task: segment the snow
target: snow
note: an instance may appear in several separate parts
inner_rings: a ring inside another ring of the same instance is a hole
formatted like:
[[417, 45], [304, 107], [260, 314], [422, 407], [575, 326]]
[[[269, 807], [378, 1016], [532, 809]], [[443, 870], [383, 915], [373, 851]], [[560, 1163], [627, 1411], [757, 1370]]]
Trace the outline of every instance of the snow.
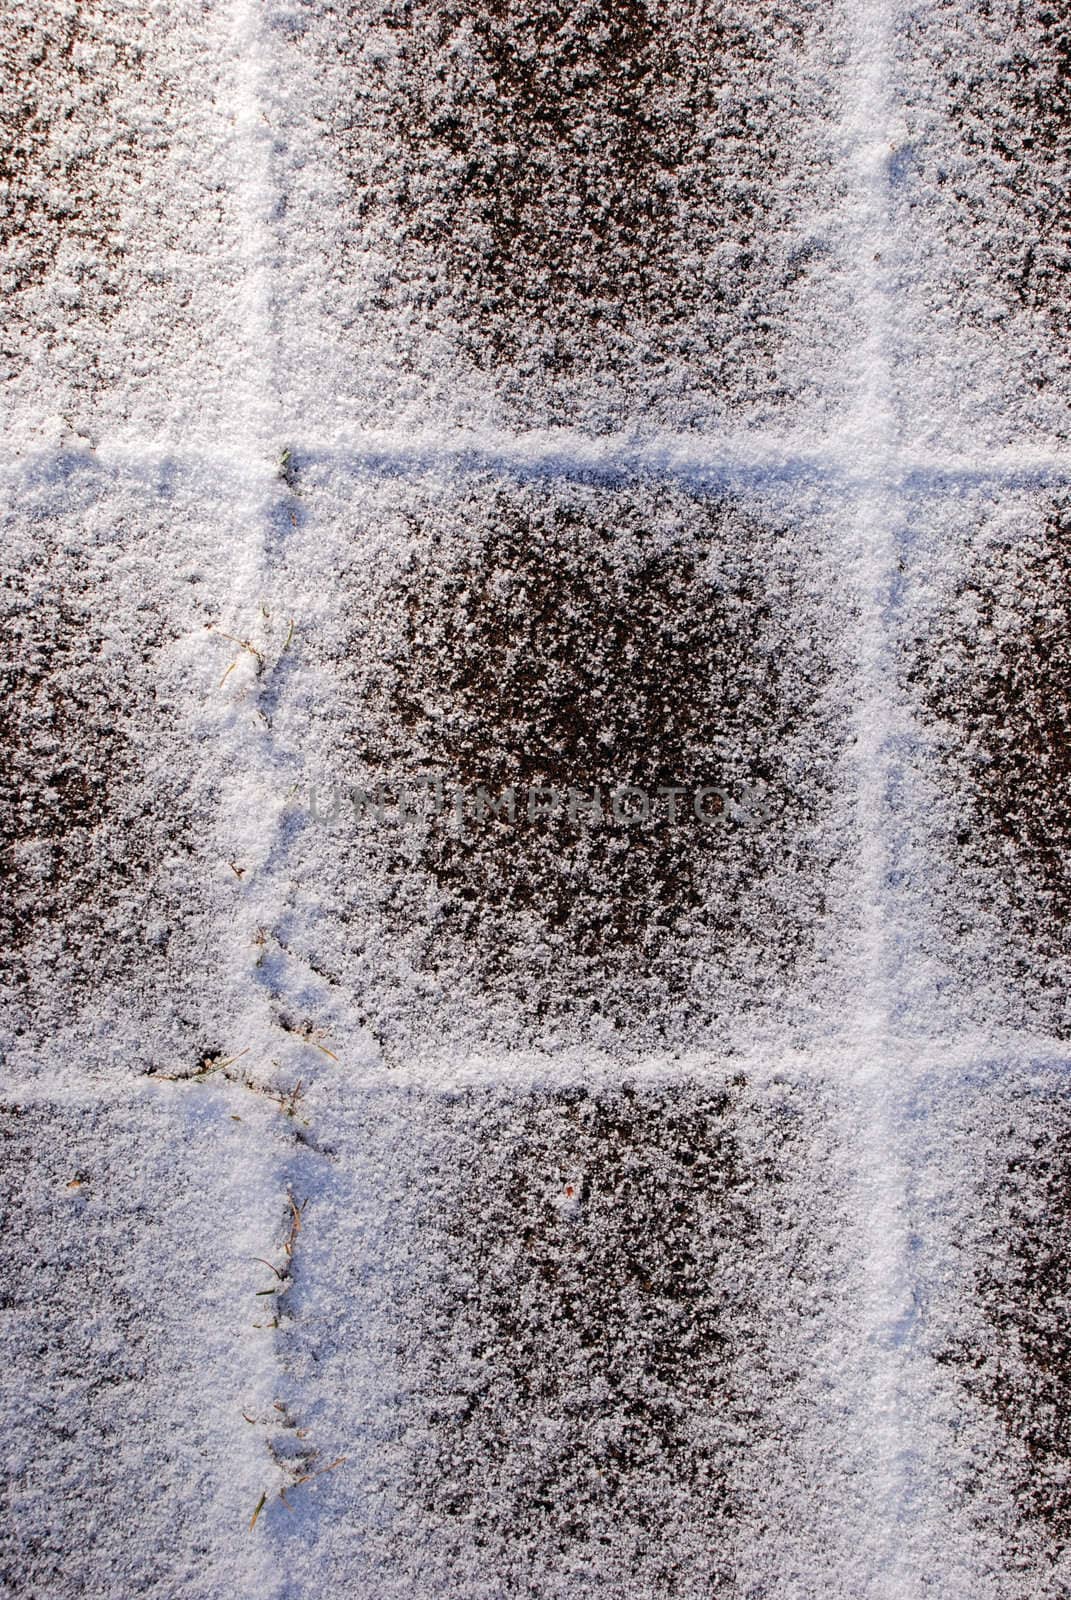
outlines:
[[2, 1123], [5, 1212], [4, 1289], [6, 1527], [3, 1573], [6, 1593], [32, 1595], [90, 1592], [112, 1596], [151, 1592], [213, 1597], [262, 1580], [271, 1572], [263, 1553], [249, 1550], [238, 1564], [226, 1526], [242, 1525], [272, 1472], [256, 1430], [240, 1414], [270, 1407], [274, 1384], [269, 1335], [252, 1328], [259, 1269], [251, 1257], [269, 1246], [278, 1221], [269, 1122], [243, 1105], [240, 1124], [223, 1098], [208, 1087], [179, 1107], [175, 1097], [133, 1087], [103, 1103], [74, 1091], [22, 1098], [5, 1106]]
[[[17, 6], [4, 43], [4, 289], [2, 847], [5, 1460], [0, 1586], [18, 1597], [615, 1596], [1041, 1600], [1067, 1593], [1068, 848], [1068, 713], [1065, 19], [1005, 3], [620, 5], [430, 8], [307, 0], [131, 7]], [[609, 795], [683, 788], [682, 818], [528, 814], [531, 791]], [[423, 777], [460, 799], [461, 816], [400, 815], [397, 791]], [[387, 815], [317, 815], [326, 797], [381, 785]], [[517, 818], [477, 816], [479, 792], [519, 795]]]
[[[266, 1531], [300, 1588], [357, 1581], [371, 1592], [547, 1592], [696, 1592], [743, 1567], [757, 1588], [787, 1566], [811, 1575], [852, 1557], [829, 1537], [810, 1485], [820, 1476], [850, 1494], [815, 1364], [817, 1350], [844, 1352], [832, 1285], [797, 1164], [821, 1143], [825, 1092], [803, 1079], [756, 1087], [742, 1075], [680, 1086], [677, 1093], [626, 1079], [594, 1091], [577, 1085], [512, 1090], [497, 1082], [440, 1092], [389, 1087], [359, 1099], [337, 1090], [330, 1099], [337, 1162], [324, 1168], [310, 1205], [306, 1267], [284, 1344], [291, 1378], [336, 1451], [361, 1441], [351, 1470], [323, 1482], [324, 1507], [295, 1525], [279, 1508]], [[772, 1549], [753, 1537], [764, 1516], [783, 1520], [789, 1537]], [[792, 1329], [807, 1326], [812, 1356], [801, 1368]], [[788, 1336], [771, 1345], [763, 1332], [773, 1315]], [[818, 1400], [817, 1414], [801, 1429], [802, 1395]], [[575, 1206], [556, 1203], [570, 1181], [579, 1191]]]
[[113, 0], [89, 8], [62, 2], [44, 7], [16, 6], [4, 38], [3, 119], [13, 178], [5, 183], [2, 265], [5, 305], [3, 358], [7, 445], [30, 443], [57, 423], [91, 442], [172, 438], [190, 445], [210, 443], [228, 417], [229, 385], [243, 333], [240, 317], [241, 258], [238, 219], [228, 198], [233, 86], [220, 38], [223, 10], [192, 3], [136, 9]]
[[265, 112], [275, 132], [277, 181], [303, 226], [282, 228], [279, 248], [290, 316], [278, 353], [278, 379], [316, 432], [330, 437], [340, 426], [571, 427], [583, 433], [707, 427], [731, 416], [770, 426], [792, 415], [825, 415], [838, 395], [817, 355], [826, 333], [811, 311], [822, 289], [829, 307], [841, 307], [847, 292], [830, 249], [834, 167], [822, 112], [838, 94], [836, 23], [813, 6], [723, 4], [715, 14], [689, 6], [511, 6], [441, 14], [388, 4], [305, 4], [266, 7], [279, 56]]

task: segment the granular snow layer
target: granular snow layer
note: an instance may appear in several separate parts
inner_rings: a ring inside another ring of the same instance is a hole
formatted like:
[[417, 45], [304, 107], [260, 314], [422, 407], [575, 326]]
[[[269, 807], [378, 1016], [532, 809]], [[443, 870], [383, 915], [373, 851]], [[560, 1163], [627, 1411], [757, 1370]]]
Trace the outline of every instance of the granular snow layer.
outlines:
[[1, 611], [0, 1345], [7, 1374], [0, 1592], [22, 1600], [426, 1599], [1051, 1600], [1071, 1595], [1071, 785], [1071, 392], [1067, 376], [1071, 7], [949, 1], [548, 0], [417, 7], [392, 0], [219, 0], [163, 6], [14, 2], [0, 45]]

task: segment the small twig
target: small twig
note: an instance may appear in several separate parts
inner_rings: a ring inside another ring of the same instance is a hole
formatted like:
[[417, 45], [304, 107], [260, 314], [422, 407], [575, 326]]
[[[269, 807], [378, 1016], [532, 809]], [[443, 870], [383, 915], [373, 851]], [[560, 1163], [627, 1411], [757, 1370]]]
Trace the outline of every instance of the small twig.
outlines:
[[289, 1260], [292, 1256], [294, 1246], [302, 1228], [301, 1213], [303, 1208], [298, 1206], [292, 1194], [288, 1194], [288, 1200], [291, 1208], [292, 1218], [288, 1235], [283, 1246], [284, 1252]]
[[223, 1069], [229, 1067], [249, 1053], [249, 1047], [246, 1047], [235, 1055], [229, 1058], [217, 1059], [211, 1065], [217, 1069]]
[[166, 1081], [179, 1082], [192, 1082], [208, 1076], [217, 1071], [224, 1071], [250, 1052], [248, 1047], [246, 1047], [231, 1058], [211, 1058], [203, 1062], [195, 1071], [181, 1074], [158, 1073], [152, 1074]]
[[208, 623], [207, 627], [221, 637], [235, 644], [255, 657], [262, 668], [264, 664], [264, 657], [262, 653], [250, 640], [241, 638], [218, 628], [214, 624]]

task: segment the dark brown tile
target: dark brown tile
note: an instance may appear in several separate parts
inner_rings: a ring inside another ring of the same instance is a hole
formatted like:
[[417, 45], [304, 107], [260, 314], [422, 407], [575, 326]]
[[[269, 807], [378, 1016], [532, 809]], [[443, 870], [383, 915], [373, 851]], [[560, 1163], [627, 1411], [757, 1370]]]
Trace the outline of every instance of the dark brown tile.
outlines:
[[[975, 1429], [975, 1444], [960, 1486], [971, 1518], [1009, 1576], [1022, 1572], [1024, 1585], [999, 1592], [1059, 1594], [1058, 1572], [1071, 1542], [1071, 1342], [1065, 1311], [1071, 1289], [1071, 1109], [1061, 1073], [1050, 1069], [1029, 1074], [1006, 1067], [1001, 1084], [991, 1082], [946, 1144], [950, 1159], [968, 1166], [971, 1181], [954, 1197], [952, 1242], [961, 1272], [962, 1297], [943, 1308], [949, 1333], [935, 1353], [939, 1365], [954, 1378], [968, 1402], [991, 1421], [988, 1433]], [[962, 1428], [962, 1439], [971, 1440], [971, 1425]]]
[[938, 778], [950, 804], [947, 849], [961, 876], [957, 904], [945, 907], [946, 921], [994, 919], [1001, 925], [1006, 976], [1026, 997], [1037, 1020], [1050, 1027], [1064, 1027], [1065, 964], [1071, 952], [1071, 630], [1071, 525], [1065, 505], [1036, 497], [1009, 511], [1013, 524], [1002, 533], [1000, 513], [983, 512], [981, 525], [965, 546], [953, 580], [915, 643], [909, 677], [938, 760]]
[[293, 1573], [346, 1574], [391, 1597], [413, 1583], [459, 1599], [570, 1593], [728, 1596], [791, 1568], [827, 1586], [843, 1548], [828, 1522], [852, 1504], [851, 1470], [826, 1386], [843, 1268], [823, 1245], [820, 1219], [839, 1214], [845, 1198], [833, 1163], [820, 1198], [808, 1174], [810, 1161], [828, 1158], [830, 1096], [801, 1080], [759, 1085], [718, 1074], [718, 1081], [515, 1089], [487, 1085], [451, 1092], [388, 1090], [338, 1107], [336, 1165], [316, 1182], [283, 1345], [292, 1384], [330, 1451], [360, 1452], [350, 1471], [326, 1481], [324, 1511], [293, 1527]]
[[[0, 338], [0, 373], [8, 398], [19, 401], [12, 422], [53, 435], [59, 427], [94, 440], [135, 417], [148, 429], [181, 419], [191, 442], [221, 420], [220, 365], [240, 337], [232, 302], [234, 223], [221, 166], [228, 127], [212, 103], [221, 72], [210, 12], [200, 5], [175, 5], [166, 16], [95, 0], [74, 6], [13, 6], [0, 42], [0, 280], [6, 303]], [[158, 393], [148, 375], [168, 374]]]
[[[827, 909], [827, 867], [835, 851], [836, 764], [843, 732], [838, 652], [796, 536], [730, 504], [676, 487], [485, 479], [418, 491], [386, 513], [399, 537], [341, 562], [338, 620], [316, 645], [336, 682], [325, 765], [355, 796], [337, 811], [337, 872], [348, 871], [349, 893], [374, 897], [377, 933], [347, 927], [334, 892], [314, 931], [316, 966], [368, 977], [374, 950], [410, 951], [419, 1002], [409, 1021], [437, 1036], [440, 1024], [421, 1020], [425, 995], [464, 993], [498, 1008], [517, 1038], [562, 1028], [620, 1043], [642, 1032], [648, 1045], [723, 1025], [731, 1005], [723, 986], [770, 995], [812, 957]], [[442, 783], [443, 809], [430, 797], [405, 817], [398, 798], [429, 778]], [[378, 788], [386, 798], [381, 816], [360, 799]], [[396, 1026], [381, 1010], [385, 1039]]]
[[[628, 426], [645, 414], [684, 427], [717, 408], [781, 407], [820, 387], [818, 373], [784, 361], [784, 346], [800, 331], [809, 280], [827, 274], [831, 244], [807, 208], [826, 180], [821, 116], [834, 72], [819, 73], [811, 49], [823, 23], [815, 6], [540, 1], [535, 7], [481, 0], [475, 4], [349, 4], [292, 6], [279, 21], [292, 72], [317, 110], [325, 163], [346, 181], [323, 243], [333, 258], [322, 279], [323, 304], [343, 341], [389, 342], [392, 378], [367, 396], [374, 413], [408, 393], [419, 406], [452, 407], [456, 392], [442, 389], [443, 367], [497, 395], [503, 417], [527, 425]], [[294, 124], [295, 150], [309, 136]]]

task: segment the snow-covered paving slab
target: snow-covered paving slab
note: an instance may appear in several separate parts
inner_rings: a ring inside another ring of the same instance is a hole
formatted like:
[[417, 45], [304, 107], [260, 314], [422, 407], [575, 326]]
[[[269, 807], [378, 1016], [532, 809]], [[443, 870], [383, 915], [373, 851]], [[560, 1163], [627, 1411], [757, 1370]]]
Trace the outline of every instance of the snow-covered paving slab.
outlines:
[[811, 1036], [824, 1025], [823, 1001], [843, 978], [834, 937], [853, 820], [841, 804], [851, 663], [842, 639], [852, 622], [828, 602], [830, 506], [802, 489], [731, 494], [698, 485], [469, 470], [431, 472], [371, 484], [294, 458], [295, 515], [284, 562], [306, 576], [308, 616], [297, 598], [300, 667], [273, 707], [273, 735], [300, 777], [281, 825], [292, 891], [278, 936], [331, 988], [331, 1006], [376, 1037], [388, 1065], [427, 1049], [559, 1047], [580, 1042], [610, 1053], [751, 1041], [757, 1028]]
[[2, 804], [5, 958], [4, 1029], [14, 1071], [52, 1075], [56, 1060], [70, 1059], [63, 1076], [133, 1073], [218, 1053], [240, 1002], [227, 992], [234, 945], [221, 935], [241, 886], [243, 834], [260, 826], [248, 777], [266, 727], [247, 701], [249, 678], [270, 678], [283, 637], [258, 656], [237, 631], [256, 621], [263, 641], [271, 620], [231, 613], [233, 567], [241, 565], [245, 521], [260, 496], [240, 479], [221, 485], [215, 469], [188, 470], [165, 457], [153, 464], [107, 463], [84, 447], [47, 461], [32, 456], [9, 473], [2, 510], [4, 639], [2, 725], [8, 778]]
[[1067, 164], [1071, 146], [1071, 102], [1067, 78], [1068, 24], [1066, 8], [999, 0], [979, 8], [948, 0], [898, 7], [892, 82], [897, 103], [889, 199], [900, 241], [894, 268], [900, 331], [896, 380], [913, 434], [944, 447], [1067, 446], [1071, 416], [1066, 351], [1069, 313]]
[[33, 1600], [88, 1593], [122, 1600], [135, 1593], [204, 1597], [272, 1593], [270, 1563], [242, 1534], [273, 1475], [253, 1417], [276, 1414], [272, 1338], [258, 1293], [268, 1272], [253, 1259], [271, 1249], [284, 1226], [285, 1190], [264, 1158], [271, 1132], [267, 1111], [249, 1097], [201, 1088], [124, 1094], [111, 1101], [29, 1096], [0, 1105], [0, 1176], [5, 1216], [0, 1254], [3, 1289], [5, 1511], [0, 1566], [5, 1593]]
[[910, 552], [905, 561], [901, 617], [901, 676], [915, 713], [915, 743], [905, 764], [905, 782], [919, 809], [913, 821], [912, 895], [928, 971], [931, 1005], [915, 1015], [931, 1031], [1026, 1028], [1038, 1035], [1066, 1038], [1069, 1017], [1068, 872], [1071, 819], [1068, 785], [1071, 648], [1068, 621], [1071, 598], [1067, 489], [1032, 487], [1028, 480], [995, 493], [968, 486], [954, 492], [912, 495], [907, 515]]
[[0, 128], [3, 140], [0, 195], [0, 278], [6, 303], [0, 346], [8, 438], [55, 445], [70, 437], [169, 436], [210, 444], [233, 415], [232, 388], [241, 358], [244, 258], [241, 209], [236, 204], [235, 63], [227, 8], [190, 3], [143, 8], [100, 0], [95, 3], [11, 7], [0, 42]]
[[[866, 1558], [843, 1537], [860, 1516], [861, 1487], [843, 1450], [844, 1397], [823, 1375], [847, 1363], [858, 1336], [838, 1299], [850, 1262], [825, 1250], [822, 1227], [844, 1216], [845, 1185], [829, 1142], [834, 1110], [828, 1088], [788, 1075], [637, 1076], [560, 1084], [540, 1082], [538, 1065], [516, 1089], [473, 1077], [467, 1088], [442, 1090], [410, 1084], [358, 1094], [324, 1083], [309, 1102], [331, 1159], [305, 1154], [301, 1179], [307, 1203], [279, 1347], [289, 1377], [285, 1401], [330, 1458], [348, 1458], [301, 1500], [265, 1510], [265, 1531], [300, 1596], [350, 1584], [366, 1593], [503, 1594], [766, 1592], [853, 1593]], [[807, 1174], [815, 1161], [831, 1163], [821, 1199]]]
[[1071, 1392], [1067, 1345], [1069, 1278], [1068, 1207], [1071, 1190], [1071, 1114], [1066, 1061], [1005, 1057], [954, 1062], [934, 1051], [920, 1072], [912, 1097], [912, 1114], [921, 1128], [909, 1206], [918, 1264], [913, 1344], [934, 1375], [929, 1428], [917, 1446], [946, 1480], [942, 1515], [931, 1505], [918, 1506], [919, 1515], [948, 1546], [948, 1564], [940, 1592], [991, 1597], [1064, 1595], [1070, 1575], [1067, 1552], [1071, 1450], [1067, 1421]]
[[729, 4], [409, 6], [299, 2], [265, 7], [262, 47], [273, 65], [264, 100], [274, 133], [273, 180], [287, 208], [279, 234], [292, 316], [279, 343], [278, 380], [317, 431], [388, 424], [568, 425], [596, 432], [641, 426], [701, 427], [731, 414], [760, 421], [826, 413], [838, 394], [838, 372], [825, 366], [830, 316], [845, 298], [837, 257], [829, 113], [841, 89], [842, 39], [819, 6]]

